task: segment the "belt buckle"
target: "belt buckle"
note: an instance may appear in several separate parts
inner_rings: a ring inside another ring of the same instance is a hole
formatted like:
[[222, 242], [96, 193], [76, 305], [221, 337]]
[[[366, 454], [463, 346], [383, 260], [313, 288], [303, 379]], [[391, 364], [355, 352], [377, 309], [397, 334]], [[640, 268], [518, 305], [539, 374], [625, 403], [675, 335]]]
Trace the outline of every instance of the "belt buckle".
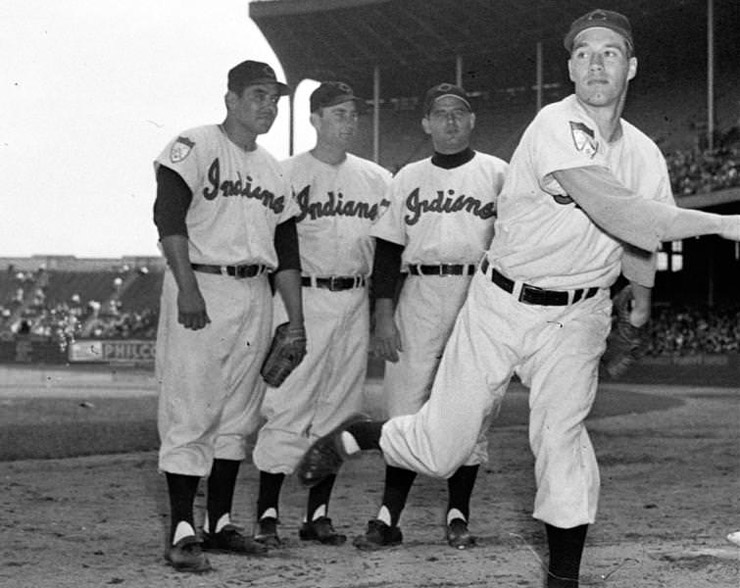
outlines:
[[246, 265], [236, 265], [234, 273], [236, 278], [239, 279], [243, 279], [250, 276], [248, 276], [248, 271], [250, 266]]
[[527, 296], [531, 294], [535, 299], [543, 292], [542, 288], [537, 287], [524, 283], [523, 283], [520, 290], [518, 301], [528, 303], [532, 302], [524, 299], [528, 297]]
[[332, 291], [337, 291], [338, 289], [336, 282], [337, 276], [331, 276], [329, 279], [329, 290]]

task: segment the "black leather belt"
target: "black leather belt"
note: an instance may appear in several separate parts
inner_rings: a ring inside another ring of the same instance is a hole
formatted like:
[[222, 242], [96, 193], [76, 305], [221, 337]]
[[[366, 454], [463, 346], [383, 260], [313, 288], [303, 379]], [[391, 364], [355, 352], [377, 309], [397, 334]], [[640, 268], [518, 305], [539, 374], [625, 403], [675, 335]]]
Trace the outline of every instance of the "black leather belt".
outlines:
[[263, 265], [249, 265], [225, 266], [206, 264], [192, 263], [191, 268], [196, 271], [207, 273], [231, 276], [239, 279], [253, 277], [260, 275], [267, 270], [267, 266]]
[[314, 287], [327, 289], [331, 291], [340, 291], [363, 287], [367, 284], [365, 276], [359, 275], [357, 276], [337, 276], [325, 278], [304, 276], [300, 279], [303, 287]]
[[473, 275], [476, 270], [476, 265], [454, 264], [439, 264], [435, 265], [408, 265], [408, 273], [412, 275], [437, 275], [441, 276], [448, 275]]
[[[524, 303], [529, 304], [548, 306], [563, 306], [593, 297], [598, 291], [599, 287], [593, 287], [586, 289], [579, 289], [567, 291], [547, 290], [526, 284], [522, 284], [518, 300]], [[513, 293], [515, 286], [515, 282], [500, 273], [494, 268], [492, 268], [491, 275], [492, 282], [508, 293]], [[487, 259], [484, 259], [481, 265], [481, 270], [484, 274], [488, 271], [489, 263]]]

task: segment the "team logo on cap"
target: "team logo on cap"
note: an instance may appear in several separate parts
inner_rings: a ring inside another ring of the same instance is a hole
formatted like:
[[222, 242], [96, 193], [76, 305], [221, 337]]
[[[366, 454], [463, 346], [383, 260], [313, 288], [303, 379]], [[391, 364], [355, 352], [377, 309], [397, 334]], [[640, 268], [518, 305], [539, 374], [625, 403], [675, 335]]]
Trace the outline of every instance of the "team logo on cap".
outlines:
[[597, 141], [595, 139], [595, 134], [593, 130], [581, 122], [570, 121], [571, 133], [576, 149], [585, 153], [589, 158], [593, 158], [596, 154], [599, 146]]
[[170, 159], [172, 163], [178, 163], [184, 160], [188, 156], [195, 144], [196, 143], [186, 137], [178, 136], [171, 148], [170, 155]]

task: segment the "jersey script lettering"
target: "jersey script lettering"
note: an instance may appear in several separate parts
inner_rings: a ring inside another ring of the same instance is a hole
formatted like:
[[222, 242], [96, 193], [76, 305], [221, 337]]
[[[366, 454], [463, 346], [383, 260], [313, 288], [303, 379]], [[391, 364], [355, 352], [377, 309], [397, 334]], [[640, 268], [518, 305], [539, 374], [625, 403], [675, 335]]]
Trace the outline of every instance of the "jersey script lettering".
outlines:
[[227, 198], [236, 196], [250, 198], [260, 200], [264, 206], [272, 210], [277, 214], [281, 213], [284, 209], [285, 205], [285, 201], [284, 196], [277, 196], [271, 192], [258, 186], [252, 186], [253, 179], [248, 175], [245, 180], [242, 179], [241, 174], [237, 171], [237, 180], [225, 179], [221, 182], [221, 176], [219, 159], [217, 157], [208, 168], [208, 180], [212, 188], [206, 187], [203, 190], [203, 195], [205, 199], [209, 201], [213, 200], [220, 195]]
[[479, 199], [463, 195], [455, 196], [455, 191], [451, 189], [447, 191], [447, 197], [442, 189], [437, 191], [437, 197], [431, 200], [419, 199], [419, 188], [415, 188], [406, 198], [406, 206], [410, 213], [404, 217], [407, 225], [414, 225], [419, 221], [423, 213], [456, 213], [464, 210], [484, 220], [488, 219], [494, 216], [496, 212], [495, 204], [490, 202], [484, 205]]
[[310, 187], [308, 184], [295, 196], [301, 210], [301, 214], [296, 219], [297, 223], [309, 216], [313, 220], [323, 217], [336, 216], [359, 217], [357, 218], [375, 219], [378, 212], [378, 204], [371, 205], [366, 202], [359, 202], [352, 200], [345, 201], [343, 193], [330, 191], [327, 194], [327, 200], [323, 202], [309, 202], [310, 198]]

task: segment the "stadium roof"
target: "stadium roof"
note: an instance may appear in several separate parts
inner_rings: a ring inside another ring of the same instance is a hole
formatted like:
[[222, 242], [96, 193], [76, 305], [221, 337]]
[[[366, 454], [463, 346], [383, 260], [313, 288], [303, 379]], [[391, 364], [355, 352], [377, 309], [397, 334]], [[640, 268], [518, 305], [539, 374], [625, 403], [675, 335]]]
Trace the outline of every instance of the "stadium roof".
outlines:
[[[706, 20], [708, 0], [611, 0], [607, 2], [582, 0], [251, 0], [250, 16], [259, 27], [277, 55], [291, 85], [295, 85], [303, 79], [340, 79], [349, 82], [359, 95], [372, 98], [375, 66], [379, 69], [381, 96], [418, 96], [432, 83], [455, 80], [459, 66], [463, 84], [469, 92], [501, 87], [530, 86], [535, 83], [536, 45], [541, 41], [543, 56], [543, 82], [563, 80], [565, 60], [562, 38], [572, 20], [591, 9], [601, 5], [628, 15], [634, 28], [638, 57], [643, 61], [660, 62], [664, 76], [671, 68], [700, 70], [706, 66]], [[716, 61], [720, 67], [729, 60], [736, 68], [740, 51], [740, 3], [736, 0], [714, 0]]]

